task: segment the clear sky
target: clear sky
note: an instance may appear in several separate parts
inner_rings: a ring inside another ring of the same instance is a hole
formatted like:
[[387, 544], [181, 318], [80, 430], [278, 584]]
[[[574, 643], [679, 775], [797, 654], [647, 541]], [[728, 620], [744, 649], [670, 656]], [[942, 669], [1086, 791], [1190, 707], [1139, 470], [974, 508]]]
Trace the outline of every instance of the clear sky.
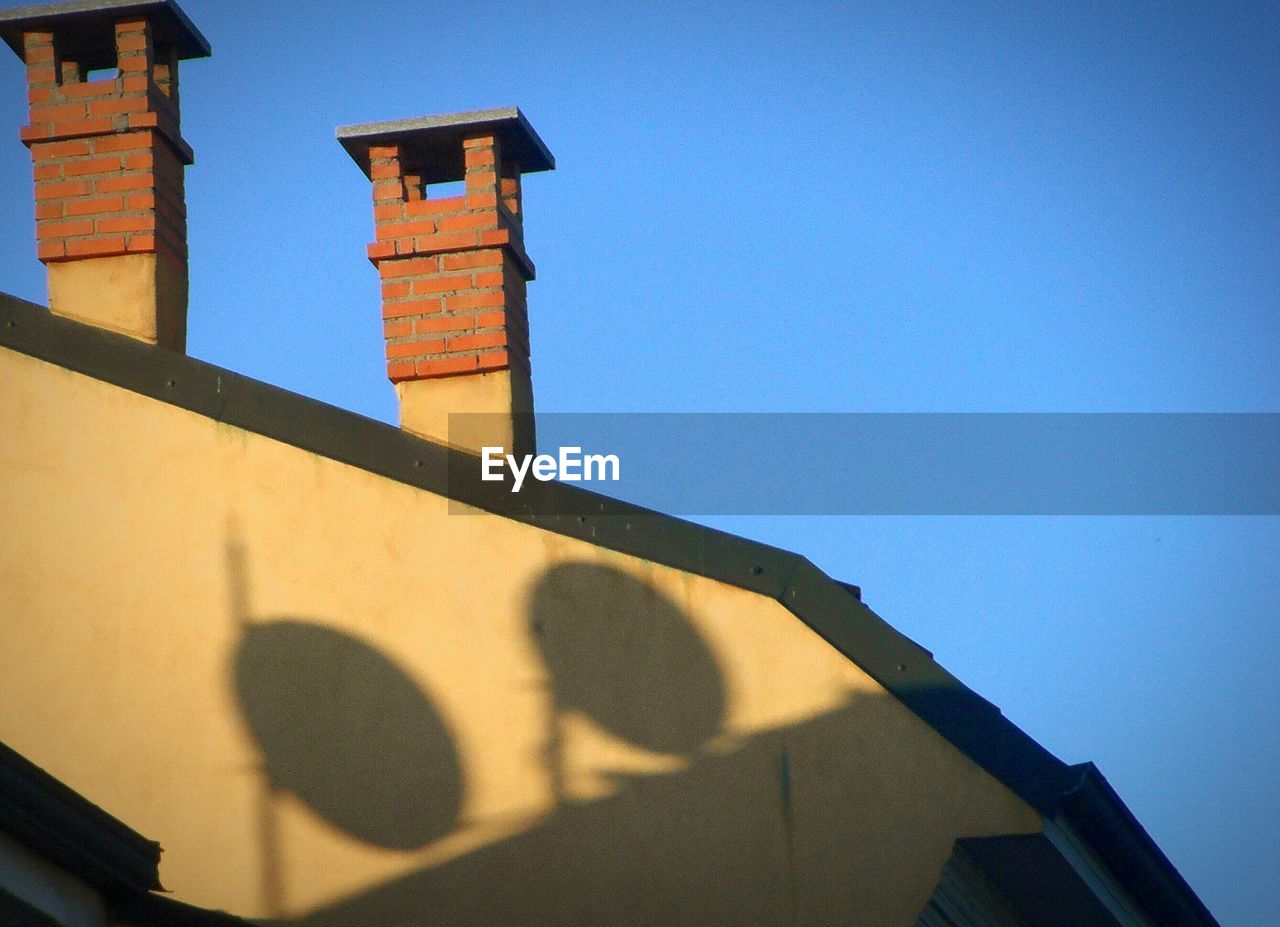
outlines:
[[[519, 104], [557, 157], [559, 170], [525, 180], [526, 240], [540, 273], [530, 290], [535, 386], [542, 411], [1280, 411], [1280, 7], [1261, 4], [1103, 3], [583, 4], [181, 0], [214, 47], [214, 58], [183, 66], [183, 128], [198, 157], [188, 176], [192, 284], [190, 354], [377, 418], [395, 421], [394, 395], [384, 376], [376, 275], [362, 251], [373, 232], [367, 182], [332, 137], [338, 124]], [[1270, 923], [1280, 905], [1280, 682], [1277, 677], [1280, 518], [741, 518], [719, 517], [715, 525], [802, 552], [836, 577], [863, 585], [867, 602], [1066, 761], [1094, 760], [1226, 927]], [[43, 272], [34, 256], [29, 157], [16, 138], [26, 110], [20, 64], [0, 64], [1, 289], [43, 302]]]

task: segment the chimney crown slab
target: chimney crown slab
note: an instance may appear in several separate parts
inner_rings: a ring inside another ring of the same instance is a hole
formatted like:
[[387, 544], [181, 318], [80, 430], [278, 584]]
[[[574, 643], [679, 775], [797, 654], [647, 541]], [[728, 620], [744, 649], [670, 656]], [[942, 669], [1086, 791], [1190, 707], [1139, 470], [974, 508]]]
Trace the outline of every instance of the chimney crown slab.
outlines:
[[465, 138], [490, 135], [500, 142], [504, 158], [519, 165], [520, 173], [527, 174], [555, 169], [554, 157], [517, 106], [345, 126], [337, 128], [337, 139], [367, 177], [371, 177], [371, 147], [398, 146], [404, 172], [419, 176], [426, 185], [464, 180], [466, 169], [463, 153]]
[[61, 2], [38, 4], [0, 10], [0, 36], [19, 57], [26, 61], [23, 39], [24, 32], [40, 30], [57, 31], [64, 46], [64, 55], [77, 60], [86, 71], [112, 67], [116, 62], [115, 24], [125, 18], [146, 19], [151, 24], [157, 43], [170, 47], [181, 60], [211, 56], [211, 45], [173, 0], [65, 0]]

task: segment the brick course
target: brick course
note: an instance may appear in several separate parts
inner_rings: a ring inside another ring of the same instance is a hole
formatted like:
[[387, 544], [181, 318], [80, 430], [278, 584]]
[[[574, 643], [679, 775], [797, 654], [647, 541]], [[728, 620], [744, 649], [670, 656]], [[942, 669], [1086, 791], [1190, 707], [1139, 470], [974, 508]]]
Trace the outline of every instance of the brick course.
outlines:
[[179, 131], [177, 59], [169, 50], [157, 49], [150, 25], [143, 19], [125, 18], [114, 25], [118, 76], [105, 80], [84, 82], [81, 64], [63, 56], [57, 32], [27, 31], [22, 38], [27, 69], [29, 121], [20, 134], [31, 153], [37, 205], [37, 255], [44, 263], [136, 253], [159, 253], [185, 264], [187, 255], [184, 171], [193, 158]]
[[498, 139], [492, 135], [478, 135], [464, 139], [465, 194], [431, 199], [419, 176], [404, 168], [400, 145], [373, 145], [369, 150], [376, 236], [366, 252], [381, 276], [388, 377], [395, 382], [515, 368], [528, 374], [529, 358], [526, 283], [534, 274], [523, 248], [518, 168], [503, 163]]

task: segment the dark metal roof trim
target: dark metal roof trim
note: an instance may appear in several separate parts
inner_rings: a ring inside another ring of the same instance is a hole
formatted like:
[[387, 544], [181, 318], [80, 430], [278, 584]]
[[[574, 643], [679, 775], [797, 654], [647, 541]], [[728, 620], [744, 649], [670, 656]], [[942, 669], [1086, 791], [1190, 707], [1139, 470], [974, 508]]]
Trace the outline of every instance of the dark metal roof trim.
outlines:
[[162, 895], [147, 894], [114, 899], [108, 905], [113, 924], [131, 927], [250, 927], [250, 922], [223, 911], [199, 908]]
[[[1105, 788], [1110, 810], [1099, 811], [1098, 787], [1080, 776], [1082, 767], [1068, 767], [934, 661], [929, 653], [886, 623], [855, 596], [800, 555], [648, 510], [560, 482], [537, 483], [516, 495], [502, 484], [482, 482], [473, 456], [409, 435], [402, 430], [164, 349], [57, 316], [42, 307], [0, 293], [0, 345], [214, 419], [501, 516], [775, 598], [967, 756], [1046, 816], [1062, 810], [1089, 840], [1104, 839], [1122, 855], [1155, 853], [1173, 876], [1149, 882], [1169, 910], [1199, 911], [1203, 917], [1170, 923], [1216, 927], [1215, 921], [1113, 792]], [[1107, 859], [1122, 880], [1149, 878], [1143, 864], [1118, 865]]]
[[555, 159], [519, 108], [513, 106], [493, 109], [337, 127], [336, 135], [339, 142], [366, 175], [370, 174], [369, 147], [377, 145], [400, 144], [405, 173], [419, 174], [427, 184], [462, 180], [465, 173], [462, 142], [466, 136], [493, 131], [499, 138], [504, 158], [519, 163], [522, 174], [555, 169]]
[[158, 869], [161, 847], [136, 832], [4, 744], [0, 742], [0, 829], [38, 854], [108, 894], [141, 893], [160, 888]]
[[66, 0], [62, 2], [29, 5], [0, 11], [0, 36], [20, 58], [24, 57], [22, 33], [32, 29], [46, 27], [61, 29], [82, 56], [87, 54], [89, 59], [79, 62], [89, 68], [106, 67], [114, 60], [114, 23], [125, 17], [137, 15], [150, 19], [159, 42], [174, 46], [181, 59], [207, 57], [212, 53], [210, 44], [174, 0]]
[[1057, 809], [1086, 840], [1117, 878], [1158, 923], [1172, 927], [1218, 927], [1218, 922], [1093, 763], [1082, 763], [1069, 768], [1070, 783], [1058, 800]]

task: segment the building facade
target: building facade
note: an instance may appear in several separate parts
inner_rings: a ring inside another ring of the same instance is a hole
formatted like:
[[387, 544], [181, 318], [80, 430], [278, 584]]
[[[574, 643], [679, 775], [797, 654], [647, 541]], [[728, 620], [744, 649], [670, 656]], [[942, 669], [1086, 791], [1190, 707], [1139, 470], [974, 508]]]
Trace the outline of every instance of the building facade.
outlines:
[[[1062, 764], [862, 603], [856, 589], [830, 579], [801, 557], [559, 484], [538, 484], [517, 495], [478, 481], [477, 446], [534, 447], [526, 285], [535, 275], [522, 241], [521, 175], [555, 166], [546, 147], [514, 108], [345, 128], [339, 139], [371, 181], [388, 367], [402, 402], [402, 428], [380, 424], [187, 357], [181, 174], [190, 154], [178, 131], [177, 63], [210, 53], [208, 44], [172, 0], [99, 0], [0, 11], [0, 33], [27, 65], [40, 258], [49, 266], [50, 308], [0, 296], [1, 537], [0, 739], [132, 825], [164, 838], [163, 883], [180, 901], [270, 923], [318, 925], [502, 924], [1205, 925], [1215, 922], [1094, 767]], [[472, 433], [448, 432], [448, 413], [478, 413]], [[433, 199], [430, 184], [463, 179], [465, 193]], [[83, 80], [105, 58], [119, 65], [113, 78]]]

